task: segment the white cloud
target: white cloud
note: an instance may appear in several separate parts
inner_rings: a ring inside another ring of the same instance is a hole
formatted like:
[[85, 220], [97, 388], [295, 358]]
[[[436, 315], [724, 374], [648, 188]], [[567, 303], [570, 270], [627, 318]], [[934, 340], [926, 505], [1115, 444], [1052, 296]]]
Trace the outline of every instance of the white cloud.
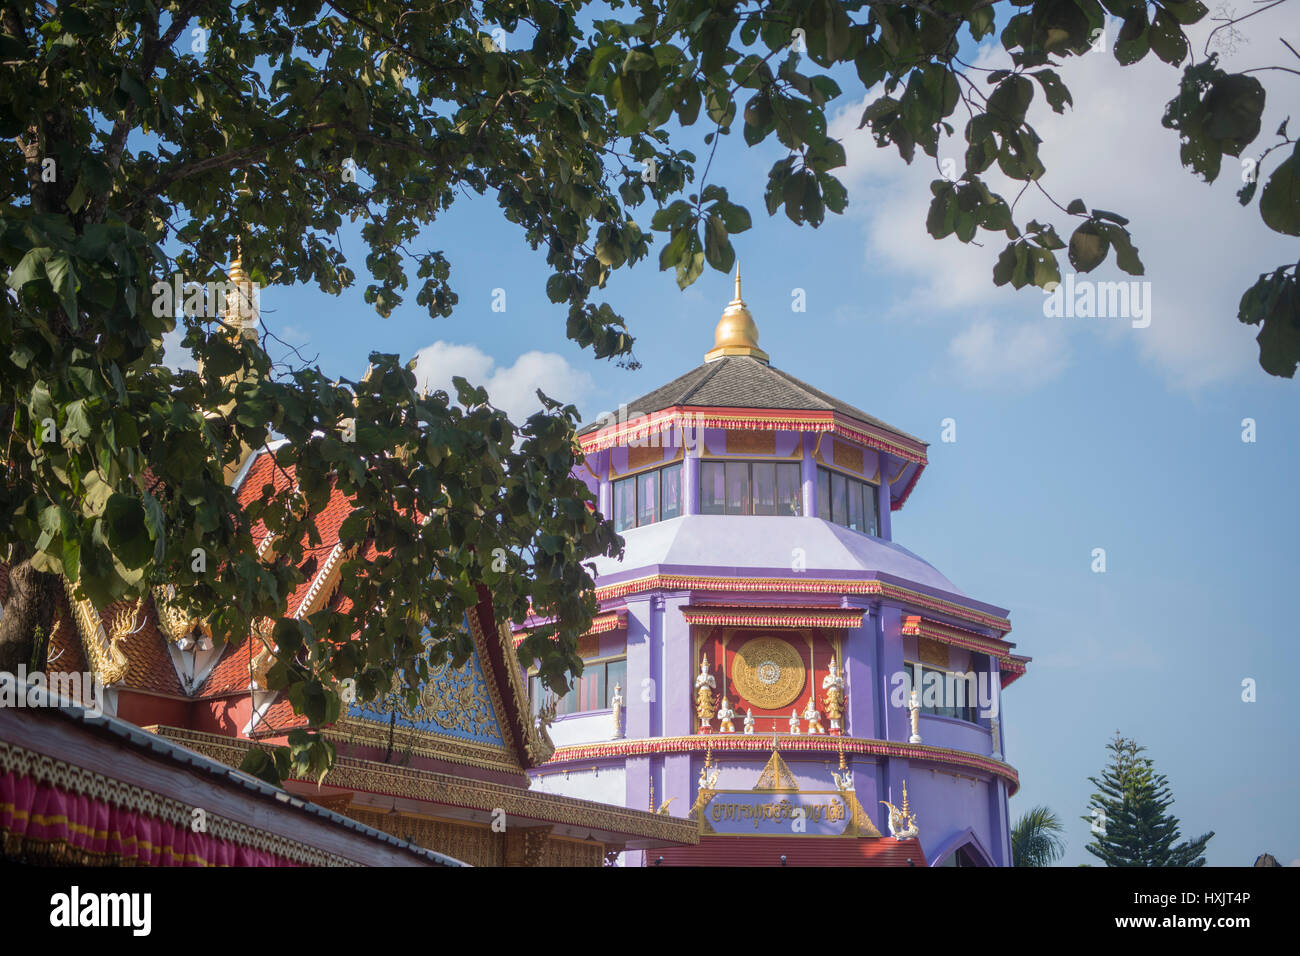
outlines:
[[417, 352], [415, 370], [418, 388], [442, 389], [455, 399], [452, 377], [462, 376], [471, 383], [485, 388], [493, 405], [507, 412], [513, 422], [520, 423], [542, 407], [535, 393], [539, 388], [551, 398], [563, 403], [579, 405], [593, 390], [594, 382], [588, 373], [575, 369], [565, 358], [557, 353], [530, 351], [519, 356], [511, 366], [499, 365], [493, 357], [474, 346], [438, 341]]
[[[999, 234], [980, 232], [981, 247], [966, 246], [952, 237], [936, 242], [924, 231], [930, 181], [940, 176], [933, 160], [919, 152], [911, 167], [902, 163], [895, 148], [878, 149], [867, 130], [856, 130], [863, 106], [877, 97], [878, 90], [836, 116], [831, 131], [842, 138], [848, 155], [844, 177], [853, 202], [849, 209], [862, 219], [868, 259], [914, 281], [913, 292], [895, 304], [900, 315], [920, 314], [956, 325], [947, 360], [972, 384], [1033, 386], [1046, 380], [1066, 366], [1072, 337], [1090, 332], [1128, 344], [1177, 386], [1191, 388], [1243, 376], [1260, 376], [1254, 330], [1235, 322], [1238, 300], [1260, 271], [1295, 259], [1294, 242], [1265, 228], [1255, 205], [1243, 210], [1234, 197], [1242, 184], [1237, 161], [1225, 156], [1219, 181], [1208, 187], [1179, 164], [1177, 134], [1160, 125], [1166, 103], [1176, 92], [1181, 73], [1150, 55], [1136, 66], [1120, 67], [1108, 50], [1119, 25], [1111, 21], [1106, 52], [1068, 59], [1059, 70], [1075, 102], [1062, 117], [1050, 111], [1038, 86], [1028, 119], [1043, 139], [1044, 186], [1063, 206], [1074, 198], [1127, 215], [1152, 289], [1153, 315], [1150, 327], [1137, 329], [1120, 320], [1045, 319], [1040, 291], [994, 287], [990, 270], [1005, 241]], [[1221, 63], [1229, 72], [1280, 62], [1288, 55], [1276, 37], [1295, 32], [1300, 12], [1287, 5], [1238, 25], [1245, 39]], [[1273, 133], [1286, 114], [1285, 87], [1278, 74], [1259, 73], [1270, 96], [1260, 135], [1245, 155], [1253, 157], [1276, 141]], [[1031, 186], [1016, 208], [1017, 220], [1053, 221], [1068, 242], [1069, 219]], [[940, 143], [940, 158], [951, 157], [962, 168], [964, 109], [959, 106], [956, 137]], [[1004, 179], [995, 166], [985, 174], [992, 188], [1012, 200], [1022, 184]], [[985, 68], [1008, 65], [1000, 44], [986, 45], [974, 64]], [[1188, 30], [1199, 60], [1211, 26], [1208, 20]], [[1128, 277], [1108, 264], [1088, 276], [1101, 282]]]
[[1032, 387], [1052, 379], [1068, 364], [1068, 349], [1064, 327], [1058, 323], [1030, 322], [1019, 324], [1001, 323], [978, 319], [956, 335], [951, 342], [949, 353], [962, 380], [974, 385], [1004, 384], [1014, 386]]

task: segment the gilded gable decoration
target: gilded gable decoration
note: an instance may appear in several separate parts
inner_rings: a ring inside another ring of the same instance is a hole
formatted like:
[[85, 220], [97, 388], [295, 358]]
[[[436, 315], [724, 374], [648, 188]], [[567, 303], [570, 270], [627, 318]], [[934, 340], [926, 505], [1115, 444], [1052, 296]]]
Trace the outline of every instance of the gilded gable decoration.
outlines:
[[117, 683], [125, 677], [129, 668], [129, 661], [125, 654], [117, 645], [118, 639], [127, 635], [135, 625], [134, 605], [129, 611], [120, 612], [114, 619], [110, 630], [106, 633], [101, 616], [89, 599], [76, 599], [72, 582], [64, 578], [64, 585], [86, 656], [91, 668], [105, 685]]

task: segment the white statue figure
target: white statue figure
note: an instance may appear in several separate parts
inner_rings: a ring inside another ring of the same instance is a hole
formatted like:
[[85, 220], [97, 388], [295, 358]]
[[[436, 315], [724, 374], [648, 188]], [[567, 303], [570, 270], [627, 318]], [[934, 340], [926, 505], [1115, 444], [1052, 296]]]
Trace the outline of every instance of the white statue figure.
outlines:
[[615, 739], [622, 738], [624, 734], [622, 727], [622, 722], [624, 699], [621, 693], [621, 683], [616, 682], [611, 699], [613, 730], [613, 736]]
[[991, 720], [992, 748], [991, 755], [996, 757], [1000, 755], [1000, 746], [999, 723], [998, 718], [994, 717]]
[[695, 687], [698, 689], [705, 686], [711, 689], [716, 689], [716, 680], [710, 672], [707, 656], [703, 656], [701, 661], [700, 670], [695, 681]]
[[702, 656], [700, 670], [695, 680], [696, 704], [696, 711], [699, 722], [698, 732], [706, 734], [711, 732], [711, 719], [714, 715], [714, 690], [716, 686], [715, 678], [709, 671], [707, 656]]
[[800, 718], [796, 709], [793, 709], [789, 721], [789, 730], [790, 734], [796, 735], [800, 734]]
[[735, 731], [732, 719], [735, 715], [735, 711], [729, 704], [728, 699], [724, 696], [721, 702], [721, 706], [718, 710], [716, 715], [720, 722], [719, 731], [722, 733], [734, 733]]
[[752, 735], [755, 731], [755, 722], [752, 711], [752, 708], [748, 708], [743, 724], [743, 733]]
[[820, 720], [821, 714], [816, 708], [814, 698], [810, 696], [803, 714], [803, 717], [808, 723], [807, 733], [811, 735], [820, 735], [825, 733]]
[[822, 687], [825, 697], [825, 705], [830, 727], [830, 735], [839, 736], [842, 730], [841, 723], [844, 706], [844, 682], [839, 668], [833, 655], [830, 661], [828, 674], [823, 678]]
[[910, 693], [908, 706], [910, 711], [911, 730], [912, 732], [908, 743], [917, 744], [922, 743], [922, 739], [919, 733], [919, 718], [921, 706], [919, 700], [919, 696], [916, 689], [912, 689]]

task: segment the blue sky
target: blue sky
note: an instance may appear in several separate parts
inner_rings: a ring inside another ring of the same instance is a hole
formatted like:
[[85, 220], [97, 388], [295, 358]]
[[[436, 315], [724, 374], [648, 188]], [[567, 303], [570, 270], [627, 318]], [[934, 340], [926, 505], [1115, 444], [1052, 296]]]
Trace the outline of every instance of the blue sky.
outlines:
[[[1023, 780], [1012, 814], [1044, 802], [1067, 820], [1067, 866], [1087, 861], [1089, 777], [1103, 770], [1106, 743], [1117, 729], [1143, 743], [1172, 786], [1185, 836], [1212, 830], [1210, 865], [1248, 865], [1265, 850], [1285, 862], [1300, 859], [1297, 699], [1284, 683], [1300, 674], [1297, 632], [1286, 597], [1300, 570], [1295, 541], [1300, 515], [1293, 477], [1300, 422], [1295, 383], [1269, 377], [1256, 366], [1255, 332], [1235, 322], [1236, 301], [1259, 272], [1296, 258], [1295, 245], [1271, 233], [1232, 197], [1240, 182], [1226, 161], [1223, 180], [1209, 188], [1178, 167], [1176, 137], [1158, 123], [1178, 74], [1158, 61], [1121, 71], [1108, 54], [1085, 57], [1063, 72], [1076, 104], [1063, 120], [1039, 109], [1029, 117], [1043, 137], [1048, 189], [1063, 205], [1074, 197], [1128, 215], [1151, 282], [1152, 322], [1142, 329], [1121, 318], [1047, 318], [1041, 292], [996, 290], [989, 274], [1000, 243], [974, 248], [928, 239], [923, 223], [934, 165], [908, 167], [855, 132], [863, 97], [851, 94], [834, 128], [848, 149], [849, 211], [815, 231], [765, 216], [760, 189], [777, 149], [746, 150], [735, 135], [720, 148], [713, 177], [754, 213], [755, 228], [735, 238], [747, 299], [773, 363], [931, 443], [929, 468], [893, 526], [895, 540], [929, 560], [969, 595], [1010, 609], [1018, 650], [1036, 659], [1004, 699], [1007, 754]], [[628, 318], [642, 369], [632, 372], [593, 359], [564, 338], [564, 310], [545, 299], [546, 265], [486, 197], [462, 202], [425, 234], [427, 246], [447, 251], [460, 303], [451, 319], [432, 321], [412, 302], [384, 321], [363, 304], [360, 286], [335, 299], [304, 287], [263, 293], [263, 319], [334, 375], [359, 376], [372, 349], [422, 357], [421, 374], [434, 384], [465, 373], [517, 417], [528, 412], [533, 388], [578, 405], [589, 420], [699, 364], [731, 290], [729, 278], [710, 272], [684, 293], [651, 259], [611, 280], [607, 300]], [[1223, 51], [1229, 67], [1279, 60], [1276, 39], [1297, 18], [1286, 11]], [[1284, 113], [1270, 106], [1257, 147], [1267, 146]], [[1050, 216], [1046, 200], [1027, 194], [1024, 218]], [[1093, 548], [1106, 549], [1106, 573], [1091, 570]], [[807, 312], [790, 311], [794, 289], [806, 290]], [[956, 420], [956, 442], [939, 441], [945, 418]], [[1242, 442], [1244, 418], [1256, 420], [1257, 441]], [[360, 237], [345, 233], [349, 255], [362, 260]], [[1241, 700], [1245, 679], [1257, 681], [1256, 702]], [[490, 308], [497, 288], [506, 290], [506, 312]], [[1106, 266], [1091, 277], [1118, 279]]]

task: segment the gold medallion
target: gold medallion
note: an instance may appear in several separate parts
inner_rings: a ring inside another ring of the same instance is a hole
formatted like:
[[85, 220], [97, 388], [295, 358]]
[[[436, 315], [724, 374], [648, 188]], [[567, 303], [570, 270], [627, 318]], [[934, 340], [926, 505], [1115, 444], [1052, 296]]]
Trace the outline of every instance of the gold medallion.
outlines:
[[763, 709], [773, 710], [785, 707], [798, 698], [804, 688], [805, 678], [805, 667], [797, 650], [786, 641], [775, 637], [755, 637], [742, 644], [735, 657], [732, 678], [744, 702]]

